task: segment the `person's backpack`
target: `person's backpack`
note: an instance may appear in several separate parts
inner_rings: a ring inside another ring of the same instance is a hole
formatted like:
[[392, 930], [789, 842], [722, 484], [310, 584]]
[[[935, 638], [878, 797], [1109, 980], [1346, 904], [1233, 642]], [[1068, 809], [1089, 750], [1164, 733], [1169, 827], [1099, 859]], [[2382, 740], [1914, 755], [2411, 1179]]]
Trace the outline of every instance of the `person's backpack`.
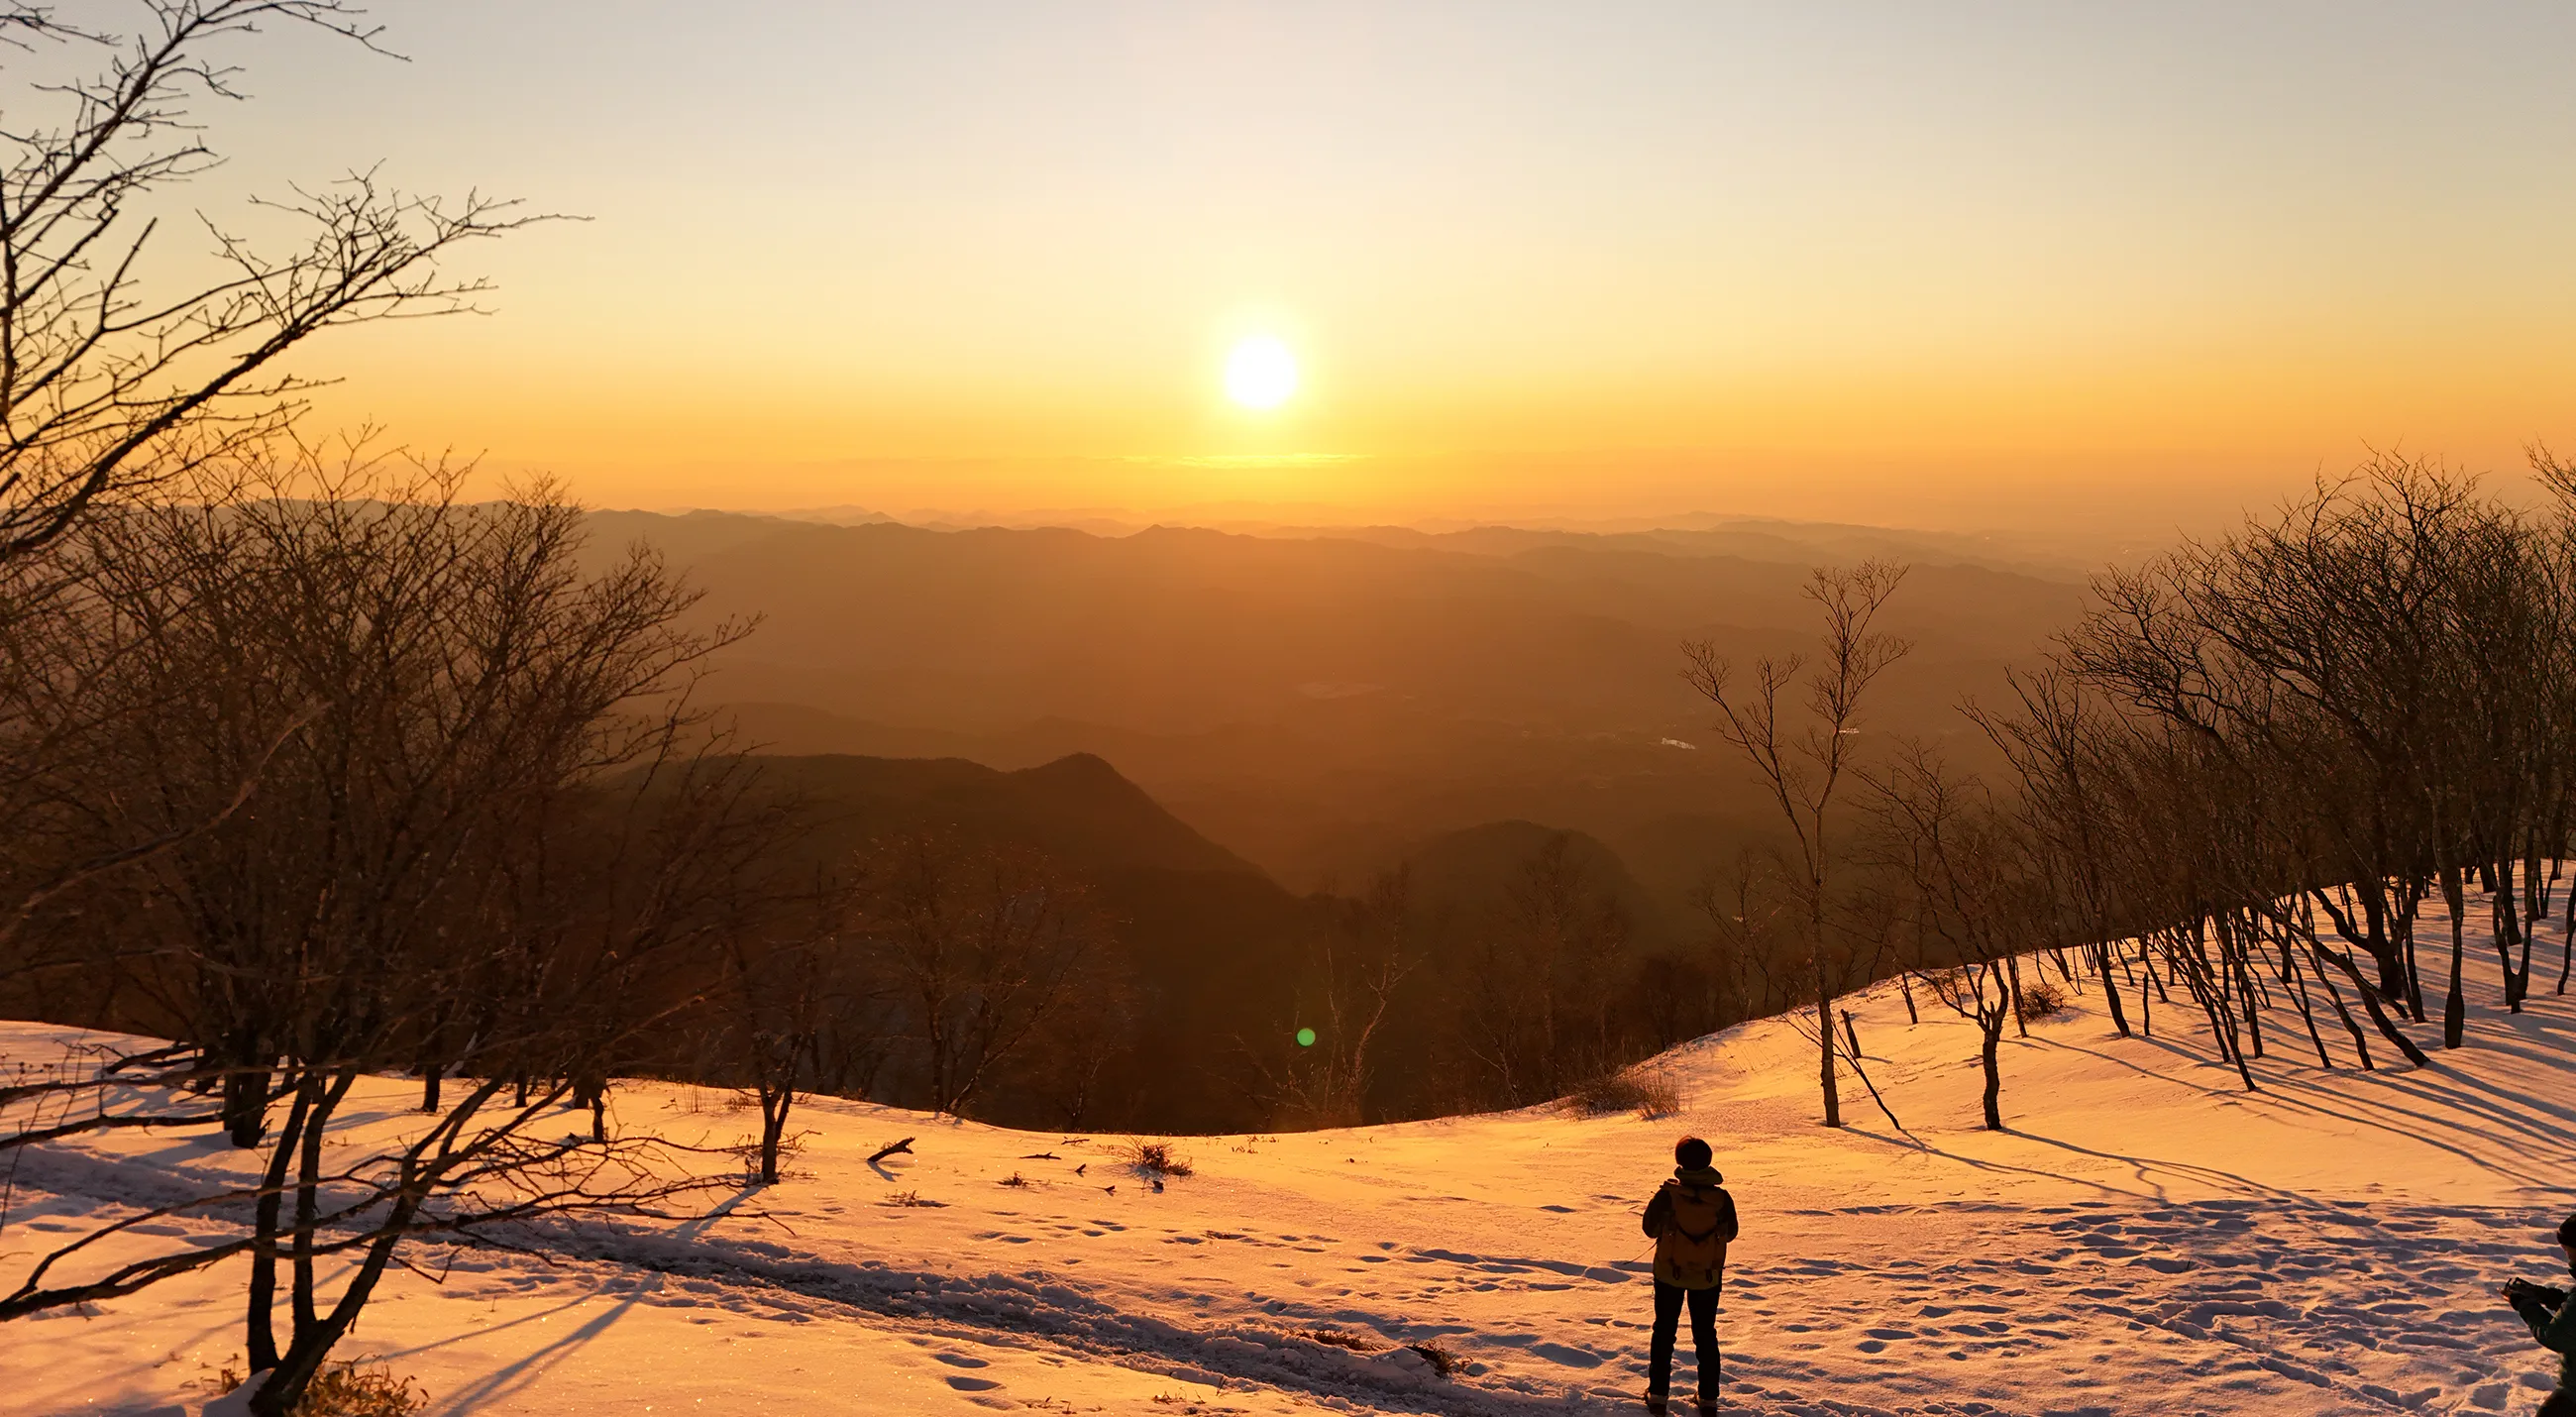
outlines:
[[1720, 1284], [1733, 1231], [1731, 1199], [1722, 1188], [1667, 1183], [1669, 1210], [1657, 1247], [1657, 1277], [1683, 1288], [1709, 1288]]

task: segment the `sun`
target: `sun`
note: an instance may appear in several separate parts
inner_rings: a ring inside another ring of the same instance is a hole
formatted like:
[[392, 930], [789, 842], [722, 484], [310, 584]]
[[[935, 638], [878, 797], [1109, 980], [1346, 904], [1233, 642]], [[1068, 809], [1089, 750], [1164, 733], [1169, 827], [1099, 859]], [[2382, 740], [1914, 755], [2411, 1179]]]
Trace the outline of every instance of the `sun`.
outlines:
[[1257, 410], [1275, 409], [1288, 400], [1298, 388], [1299, 374], [1296, 358], [1284, 343], [1274, 337], [1263, 335], [1246, 338], [1235, 345], [1226, 361], [1225, 380], [1227, 393], [1238, 405]]

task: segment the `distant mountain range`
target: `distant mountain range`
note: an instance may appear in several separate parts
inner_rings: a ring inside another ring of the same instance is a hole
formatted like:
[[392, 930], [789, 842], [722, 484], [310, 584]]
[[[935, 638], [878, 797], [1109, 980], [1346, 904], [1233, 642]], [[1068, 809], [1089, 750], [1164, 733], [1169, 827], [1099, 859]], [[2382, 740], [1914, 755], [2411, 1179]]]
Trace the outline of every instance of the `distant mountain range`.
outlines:
[[2004, 670], [2074, 618], [2086, 592], [2072, 562], [1980, 538], [1769, 522], [1616, 533], [1479, 528], [1436, 534], [1390, 527], [1249, 535], [1177, 527], [1110, 536], [1063, 529], [933, 530], [887, 522], [848, 525], [749, 515], [596, 513], [594, 555], [650, 542], [706, 591], [703, 616], [759, 616], [758, 632], [718, 658], [708, 690], [768, 752], [961, 759], [1013, 771], [1084, 753], [1104, 760], [1195, 831], [1297, 892], [1363, 879], [1444, 834], [1510, 819], [1580, 830], [1608, 845], [1668, 916], [1709, 869], [1767, 831], [1769, 809], [1710, 735], [1711, 710], [1681, 680], [1683, 641], [1707, 639], [1740, 661], [1812, 648], [1816, 609], [1799, 592], [1810, 567], [1874, 554], [1910, 558], [1915, 568], [1884, 618], [1917, 649], [1883, 679], [1866, 730], [1937, 740], [1969, 765], [1991, 765], [1984, 742], [1954, 710], [1962, 696], [1999, 694]]
[[[1883, 555], [1905, 560], [1943, 560], [2014, 570], [2050, 570], [2083, 578], [2109, 563], [2126, 563], [2163, 548], [2162, 541], [2081, 534], [2044, 535], [2028, 531], [1952, 532], [1809, 522], [1704, 512], [1657, 518], [1550, 518], [1505, 522], [1427, 518], [1399, 525], [1331, 520], [1335, 509], [1237, 505], [1198, 508], [1157, 516], [1104, 508], [991, 511], [919, 510], [898, 513], [844, 505], [759, 514], [785, 520], [839, 525], [898, 524], [939, 531], [982, 529], [1068, 529], [1115, 538], [1158, 526], [1187, 526], [1262, 537], [1348, 539], [1392, 545], [1430, 545], [1463, 550], [1492, 549], [1498, 542], [1519, 550], [1539, 539], [1657, 543], [1701, 554], [1734, 554], [1757, 560], [1813, 561]], [[677, 515], [735, 516], [722, 511]]]

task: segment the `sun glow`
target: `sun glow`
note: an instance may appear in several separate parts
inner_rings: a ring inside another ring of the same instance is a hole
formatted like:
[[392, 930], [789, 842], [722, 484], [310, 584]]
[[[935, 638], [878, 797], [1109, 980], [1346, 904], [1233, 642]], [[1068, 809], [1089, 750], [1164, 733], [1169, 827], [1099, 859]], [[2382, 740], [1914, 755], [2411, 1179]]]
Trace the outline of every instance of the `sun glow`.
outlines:
[[1299, 372], [1294, 355], [1279, 339], [1265, 335], [1247, 338], [1235, 345], [1228, 358], [1225, 373], [1225, 387], [1230, 398], [1239, 405], [1256, 410], [1274, 409], [1288, 400], [1298, 388]]

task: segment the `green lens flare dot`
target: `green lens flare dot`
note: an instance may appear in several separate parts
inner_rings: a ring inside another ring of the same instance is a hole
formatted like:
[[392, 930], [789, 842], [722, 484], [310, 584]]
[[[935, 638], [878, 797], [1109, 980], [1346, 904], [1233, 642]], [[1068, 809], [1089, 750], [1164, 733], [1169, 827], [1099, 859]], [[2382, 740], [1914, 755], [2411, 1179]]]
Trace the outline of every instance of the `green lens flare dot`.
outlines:
[[1310, 1047], [1316, 1042], [1317, 1034], [1311, 1027], [1301, 1027], [1295, 1034], [1296, 1041], [1300, 1047]]

